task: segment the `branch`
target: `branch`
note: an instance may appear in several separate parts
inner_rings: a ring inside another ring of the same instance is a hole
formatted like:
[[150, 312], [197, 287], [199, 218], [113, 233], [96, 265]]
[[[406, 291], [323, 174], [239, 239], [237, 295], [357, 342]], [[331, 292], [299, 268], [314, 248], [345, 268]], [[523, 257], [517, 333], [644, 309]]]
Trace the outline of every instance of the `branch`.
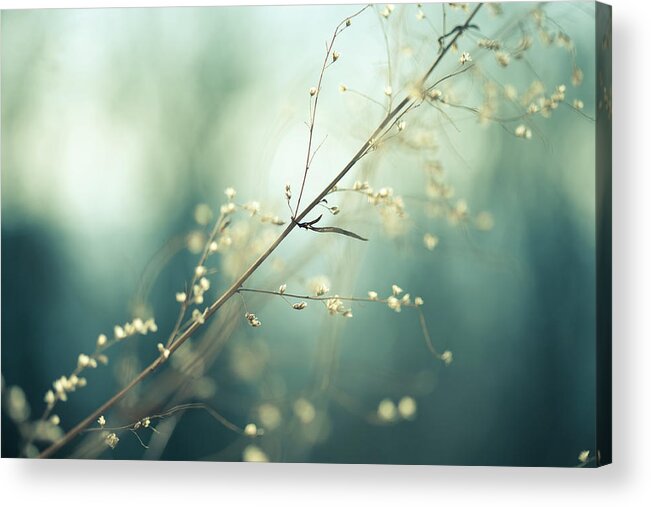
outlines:
[[[372, 147], [376, 139], [393, 120], [408, 106], [420, 100], [411, 96], [407, 96], [393, 109], [377, 127], [368, 139], [346, 165], [308, 206], [293, 220], [290, 220], [287, 226], [279, 236], [220, 297], [209, 306], [204, 313], [204, 322], [209, 320], [241, 287], [297, 226], [328, 194], [336, 185]], [[140, 372], [135, 378], [108, 400], [70, 430], [60, 439], [52, 444], [39, 455], [40, 458], [48, 458], [52, 456], [63, 447], [71, 442], [75, 437], [118, 402], [130, 391], [153, 373], [165, 362], [166, 358], [162, 354]], [[479, 3], [471, 13], [452, 39], [441, 51], [431, 66], [420, 80], [423, 85], [461, 35], [467, 29], [481, 7], [483, 3]], [[176, 338], [169, 348], [169, 356], [187, 341], [203, 324], [195, 320], [187, 329]]]

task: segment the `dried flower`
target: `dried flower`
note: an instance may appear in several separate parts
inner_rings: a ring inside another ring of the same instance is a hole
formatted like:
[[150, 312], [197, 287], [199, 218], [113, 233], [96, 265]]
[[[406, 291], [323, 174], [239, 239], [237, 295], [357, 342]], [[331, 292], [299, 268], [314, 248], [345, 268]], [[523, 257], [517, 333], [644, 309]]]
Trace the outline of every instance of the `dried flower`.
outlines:
[[45, 395], [44, 398], [45, 403], [49, 406], [52, 406], [56, 400], [55, 394], [52, 390], [48, 390]]
[[257, 436], [258, 432], [257, 426], [254, 423], [250, 423], [245, 426], [244, 431], [244, 435], [245, 435], [249, 437], [253, 437]]
[[369, 291], [368, 294], [369, 299], [373, 300], [377, 300], [378, 298], [378, 293], [374, 291]]
[[316, 95], [317, 91], [317, 89], [316, 87], [312, 87], [309, 89], [309, 93], [311, 97], [312, 96]]
[[292, 305], [293, 309], [298, 310], [302, 310], [306, 308], [307, 307], [307, 303], [303, 301], [302, 302], [296, 303]]
[[467, 63], [472, 61], [472, 58], [469, 52], [463, 52], [460, 57], [459, 60], [459, 62], [463, 65]]
[[125, 338], [127, 337], [127, 333], [126, 333], [124, 328], [116, 325], [114, 328], [114, 335], [117, 341]]
[[261, 323], [257, 318], [255, 314], [246, 312], [245, 317], [249, 323], [252, 327], [260, 327]]
[[230, 187], [229, 187], [225, 189], [225, 192], [224, 192], [228, 199], [231, 200], [236, 196], [236, 191], [234, 188]]
[[90, 362], [90, 358], [88, 355], [84, 354], [79, 354], [78, 359], [78, 367], [80, 368], [84, 368], [88, 366]]
[[447, 350], [441, 354], [440, 358], [445, 364], [447, 366], [451, 364], [453, 360], [453, 355], [451, 351]]
[[286, 292], [287, 286], [286, 284], [283, 284], [279, 287], [278, 291], [280, 294], [284, 294]]
[[523, 124], [519, 124], [516, 128], [514, 132], [516, 136], [521, 138], [530, 139], [532, 138], [532, 132], [530, 128]]
[[105, 437], [105, 441], [106, 445], [113, 449], [116, 447], [119, 441], [119, 437], [114, 433], [110, 433]]
[[98, 420], [97, 423], [98, 421], [99, 426], [103, 428], [106, 424], [105, 416], [101, 415]]
[[495, 53], [495, 57], [500, 66], [505, 67], [509, 66], [510, 60], [510, 55], [507, 53], [503, 51], [499, 51]]
[[169, 358], [170, 354], [170, 350], [165, 347], [162, 343], [157, 343], [157, 348], [161, 356], [165, 359]]
[[399, 313], [401, 310], [401, 305], [400, 300], [393, 296], [390, 296], [387, 300], [387, 304], [389, 308]]
[[194, 309], [192, 313], [192, 319], [200, 324], [204, 324], [205, 322], [205, 316], [204, 312], [203, 312], [198, 309]]
[[417, 306], [422, 306], [424, 303], [424, 299], [423, 301], [422, 297], [416, 297], [414, 301], [414, 304]]

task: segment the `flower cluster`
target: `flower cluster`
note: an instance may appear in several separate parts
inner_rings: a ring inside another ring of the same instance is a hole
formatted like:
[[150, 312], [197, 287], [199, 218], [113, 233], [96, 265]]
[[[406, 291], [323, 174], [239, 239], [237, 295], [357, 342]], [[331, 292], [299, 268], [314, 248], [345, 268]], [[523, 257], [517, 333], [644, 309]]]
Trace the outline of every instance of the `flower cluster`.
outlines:
[[246, 314], [245, 312], [245, 317], [251, 326], [255, 328], [256, 327], [260, 327], [261, 323], [254, 313], [251, 313], [247, 312]]
[[[410, 294], [408, 293], [403, 294], [403, 289], [394, 283], [391, 289], [391, 295], [384, 301], [390, 309], [398, 313], [401, 312], [402, 306], [411, 307], [417, 307], [421, 306], [425, 303], [421, 297], [417, 297], [412, 301]], [[377, 300], [378, 297], [376, 292], [372, 291], [368, 293], [371, 300]]]
[[155, 322], [152, 318], [143, 321], [141, 318], [136, 318], [131, 322], [127, 322], [122, 326], [116, 325], [114, 328], [114, 336], [116, 340], [121, 340], [136, 334], [146, 335], [150, 332], [154, 333], [158, 331], [158, 328]]
[[352, 309], [345, 306], [337, 294], [332, 297], [326, 300], [325, 305], [327, 310], [330, 315], [341, 315], [347, 318], [352, 318], [353, 316]]
[[80, 377], [76, 374], [73, 374], [68, 377], [62, 376], [53, 382], [53, 390], [48, 390], [45, 396], [45, 401], [49, 407], [53, 406], [57, 400], [63, 401], [63, 402], [67, 401], [67, 393], [73, 392], [78, 388], [86, 387], [87, 383], [85, 377]]

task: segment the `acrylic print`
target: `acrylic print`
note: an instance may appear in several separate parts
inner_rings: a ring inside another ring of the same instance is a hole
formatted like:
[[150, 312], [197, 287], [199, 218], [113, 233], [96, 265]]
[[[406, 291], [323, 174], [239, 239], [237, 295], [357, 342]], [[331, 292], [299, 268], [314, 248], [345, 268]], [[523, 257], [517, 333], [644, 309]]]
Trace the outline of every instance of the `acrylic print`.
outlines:
[[2, 12], [2, 457], [398, 464], [594, 467], [610, 462], [610, 7], [591, 2], [529, 3], [509, 3], [16, 10]]

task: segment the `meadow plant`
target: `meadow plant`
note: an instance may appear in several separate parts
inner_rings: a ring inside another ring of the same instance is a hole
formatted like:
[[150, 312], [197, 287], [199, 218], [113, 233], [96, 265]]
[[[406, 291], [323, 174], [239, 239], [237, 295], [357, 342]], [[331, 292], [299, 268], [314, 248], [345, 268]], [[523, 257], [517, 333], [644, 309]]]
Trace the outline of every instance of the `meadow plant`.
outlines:
[[[209, 371], [227, 342], [238, 332], [258, 333], [265, 328], [265, 297], [285, 302], [288, 323], [296, 312], [308, 313], [317, 334], [339, 333], [343, 322], [361, 312], [406, 312], [419, 322], [424, 348], [432, 356], [433, 365], [453, 366], [454, 354], [428, 327], [425, 298], [397, 285], [364, 288], [360, 293], [346, 296], [333, 280], [343, 279], [335, 273], [315, 273], [307, 280], [295, 269], [320, 255], [329, 255], [328, 249], [294, 249], [290, 259], [270, 258], [280, 245], [300, 234], [328, 237], [333, 245], [356, 242], [372, 249], [379, 235], [435, 253], [445, 241], [438, 233], [441, 220], [465, 232], [492, 230], [495, 221], [489, 210], [475, 212], [450, 181], [455, 167], [445, 167], [437, 152], [450, 130], [461, 132], [468, 121], [496, 129], [523, 142], [534, 142], [540, 133], [536, 122], [551, 118], [559, 107], [569, 108], [589, 122], [582, 99], [571, 91], [583, 81], [571, 36], [540, 5], [509, 19], [499, 4], [450, 3], [407, 5], [367, 5], [342, 20], [326, 43], [313, 85], [304, 91], [307, 104], [307, 142], [301, 170], [278, 191], [287, 212], [275, 213], [273, 204], [239, 200], [237, 188], [224, 189], [222, 204], [216, 209], [202, 203], [195, 208], [196, 229], [186, 235], [185, 247], [198, 257], [186, 284], [168, 297], [179, 307], [172, 329], [160, 331], [152, 315], [141, 315], [100, 334], [88, 351], [80, 353], [69, 373], [54, 380], [44, 395], [44, 408], [40, 417], [31, 421], [29, 405], [20, 387], [2, 387], [7, 412], [20, 429], [24, 457], [93, 457], [118, 446], [131, 434], [145, 449], [144, 458], [159, 458], [184, 412], [203, 411], [224, 427], [241, 437], [241, 460], [264, 461], [281, 459], [272, 446], [266, 446], [264, 438], [284, 423], [318, 429], [306, 431], [308, 445], [322, 439], [328, 399], [373, 425], [395, 425], [418, 418], [418, 395], [412, 391], [379, 399], [376, 406], [366, 406], [335, 385], [333, 364], [324, 364], [316, 387], [295, 398], [263, 395], [248, 408], [249, 418], [239, 425], [224, 417], [214, 402], [215, 385]], [[366, 138], [340, 169], [329, 173], [329, 182], [315, 195], [308, 195], [309, 182], [321, 147], [327, 142], [318, 123], [320, 110], [334, 100], [345, 100], [380, 113], [378, 124], [363, 126]], [[109, 363], [109, 352], [119, 357], [123, 344], [140, 338], [151, 341], [149, 364], [122, 376], [119, 390], [80, 421], [70, 425], [56, 414], [60, 404], [68, 402], [89, 382], [100, 382], [101, 368]], [[384, 74], [373, 90], [357, 90], [352, 69], [349, 83], [334, 83], [328, 78], [331, 67], [345, 65], [346, 55], [340, 43], [363, 16], [376, 17], [385, 45]], [[533, 69], [529, 54], [535, 45], [564, 48], [569, 62], [567, 83], [547, 83], [532, 70], [533, 79], [525, 90], [508, 84], [509, 68]], [[419, 169], [423, 182], [420, 194], [411, 194], [377, 180], [382, 159], [391, 156]], [[233, 375], [248, 378], [264, 367], [274, 345], [262, 343], [254, 336], [249, 347], [233, 346]], [[264, 285], [250, 286], [251, 279], [265, 262], [273, 265]], [[487, 33], [478, 13], [497, 25], [500, 29]], [[332, 343], [319, 352], [331, 359], [337, 354]], [[591, 451], [582, 451], [578, 458], [581, 465], [589, 461]], [[329, 319], [317, 330], [318, 312]]]

